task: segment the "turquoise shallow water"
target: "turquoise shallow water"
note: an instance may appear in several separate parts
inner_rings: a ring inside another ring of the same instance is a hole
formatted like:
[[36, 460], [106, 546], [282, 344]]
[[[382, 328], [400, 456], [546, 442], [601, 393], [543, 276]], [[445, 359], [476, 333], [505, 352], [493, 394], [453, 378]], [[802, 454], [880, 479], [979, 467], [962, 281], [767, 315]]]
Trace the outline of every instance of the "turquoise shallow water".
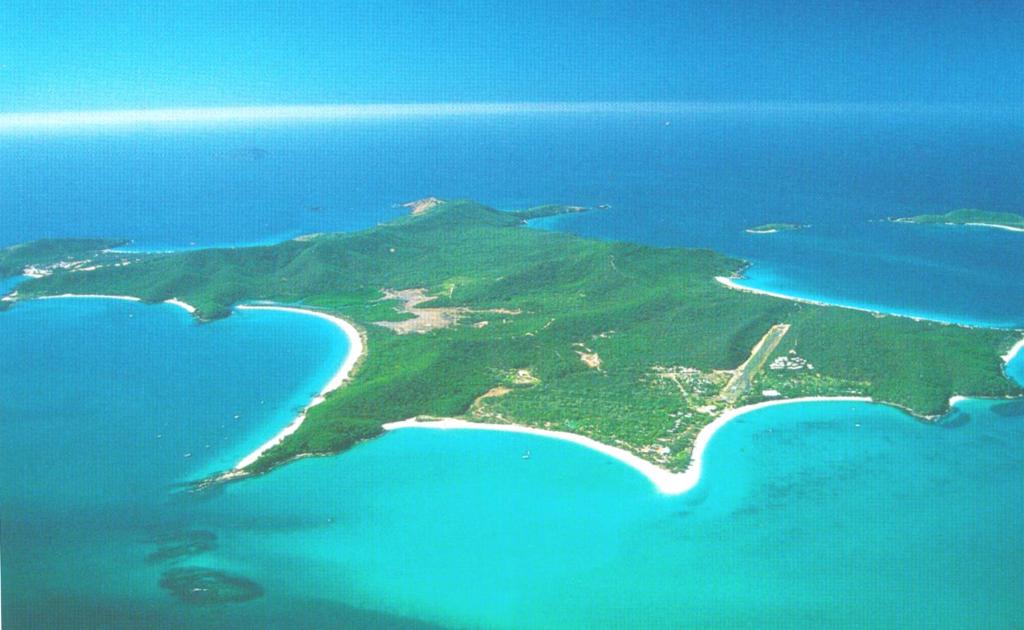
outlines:
[[[24, 304], [0, 315], [0, 533], [4, 627], [508, 627], [1024, 627], [1024, 410], [1019, 403], [968, 402], [946, 427], [925, 426], [887, 407], [831, 403], [772, 408], [736, 420], [714, 438], [701, 485], [686, 497], [660, 497], [643, 477], [603, 456], [564, 442], [511, 434], [397, 432], [336, 457], [301, 461], [261, 478], [196, 495], [181, 492], [180, 483], [229, 466], [282, 427], [334, 371], [347, 349], [343, 337], [321, 320], [282, 313], [249, 312], [199, 327], [180, 309], [117, 302], [67, 300]], [[552, 202], [613, 205], [608, 210], [539, 222], [538, 226], [655, 245], [708, 247], [752, 261], [748, 284], [794, 295], [966, 323], [1024, 325], [1024, 250], [1019, 233], [885, 224], [881, 217], [971, 207], [1020, 212], [1022, 128], [1019, 114], [910, 117], [904, 114], [789, 117], [749, 114], [679, 118], [632, 116], [478, 118], [440, 124], [426, 121], [0, 138], [0, 245], [55, 236], [124, 236], [142, 250], [269, 242], [311, 231], [361, 229], [404, 212], [391, 204], [427, 195], [472, 197], [505, 209]], [[199, 567], [250, 580], [261, 595], [242, 604], [182, 604], [159, 585], [163, 576], [182, 567]], [[744, 234], [746, 226], [781, 220], [812, 224], [810, 229], [764, 237]], [[1024, 383], [1024, 358], [1008, 370]], [[0, 279], [0, 294], [16, 282]]]
[[18, 284], [24, 280], [24, 278], [20, 276], [9, 278], [0, 278], [0, 295], [5, 295], [11, 292]]
[[[777, 626], [1014, 627], [1024, 622], [1024, 411], [1020, 403], [965, 402], [951, 427], [925, 426], [890, 408], [862, 404], [826, 403], [770, 408], [739, 418], [716, 435], [707, 452], [705, 475], [699, 488], [681, 498], [658, 495], [644, 477], [608, 458], [573, 444], [532, 436], [477, 432], [397, 431], [337, 457], [302, 460], [264, 477], [198, 494], [181, 493], [175, 484], [233, 459], [278, 429], [333, 370], [345, 350], [343, 338], [324, 321], [281, 313], [239, 313], [225, 321], [199, 327], [177, 308], [99, 300], [25, 303], [0, 316], [0, 506], [4, 626], [67, 627], [409, 627], [417, 624], [465, 627]], [[158, 586], [164, 572], [182, 567], [204, 567], [247, 578], [260, 586], [263, 595], [245, 603], [198, 605], [179, 602]], [[146, 560], [188, 531], [209, 543], [200, 553]]]
[[[957, 430], [923, 426], [892, 410], [862, 405], [823, 404], [753, 414], [722, 431], [709, 452], [707, 477], [695, 494], [674, 498], [658, 496], [636, 473], [582, 448], [542, 439], [481, 434], [398, 433], [341, 458], [307, 463], [227, 494], [235, 508], [269, 495], [286, 504], [290, 486], [316, 487], [325, 476], [333, 480], [307, 498], [330, 523], [297, 532], [245, 532], [252, 546], [290, 547], [284, 561], [312, 571], [304, 588], [318, 588], [365, 605], [457, 626], [534, 627], [679, 627], [681, 619], [700, 627], [787, 625], [965, 627], [976, 622], [1009, 627], [1020, 622], [1024, 551], [1007, 533], [1022, 523], [1022, 419], [997, 418], [982, 405], [969, 406], [976, 419]], [[528, 463], [516, 458], [525, 446], [534, 454]]]

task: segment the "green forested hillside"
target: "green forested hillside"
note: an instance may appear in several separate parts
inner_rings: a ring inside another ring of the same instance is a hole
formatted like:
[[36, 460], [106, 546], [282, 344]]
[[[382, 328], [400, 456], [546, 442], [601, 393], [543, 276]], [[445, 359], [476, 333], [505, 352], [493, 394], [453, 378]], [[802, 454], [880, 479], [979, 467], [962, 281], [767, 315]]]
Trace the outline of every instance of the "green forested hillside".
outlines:
[[[381, 432], [381, 424], [420, 415], [451, 416], [569, 430], [629, 449], [671, 469], [685, 467], [696, 432], [727, 406], [718, 393], [769, 328], [782, 322], [791, 328], [738, 405], [776, 396], [859, 394], [905, 407], [922, 416], [944, 413], [951, 395], [1009, 396], [1023, 393], [1003, 373], [1000, 355], [1022, 335], [1018, 332], [967, 328], [800, 303], [730, 290], [713, 279], [742, 269], [743, 263], [705, 250], [665, 249], [596, 241], [521, 227], [523, 217], [457, 200], [361, 233], [318, 236], [267, 247], [198, 251], [146, 256], [127, 265], [74, 273], [61, 271], [20, 285], [18, 298], [65, 293], [131, 294], [153, 302], [175, 297], [195, 305], [201, 318], [225, 317], [238, 302], [260, 300], [303, 305], [344, 316], [365, 332], [368, 351], [350, 383], [313, 408], [302, 428], [252, 466], [257, 472], [302, 454], [336, 452]], [[415, 318], [416, 308], [444, 314], [449, 324], [401, 334], [379, 323]], [[391, 290], [423, 289], [435, 299], [407, 309]]]

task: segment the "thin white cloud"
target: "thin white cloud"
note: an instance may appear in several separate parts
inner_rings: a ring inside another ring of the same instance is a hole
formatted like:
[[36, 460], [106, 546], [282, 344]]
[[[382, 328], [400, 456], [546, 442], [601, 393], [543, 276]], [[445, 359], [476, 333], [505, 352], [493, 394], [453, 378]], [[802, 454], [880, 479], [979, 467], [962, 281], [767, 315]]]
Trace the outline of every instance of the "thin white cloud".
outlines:
[[629, 113], [677, 115], [719, 113], [843, 113], [857, 111], [886, 112], [905, 112], [973, 110], [971, 105], [911, 104], [796, 103], [635, 102], [524, 102], [520, 103], [456, 103], [258, 106], [15, 113], [0, 113], [0, 133], [35, 132], [165, 126], [249, 125], [285, 122], [329, 122], [333, 121], [493, 115]]
[[17, 113], [0, 113], [0, 131], [45, 130], [173, 125], [190, 125], [249, 124], [283, 122], [309, 122], [398, 118], [525, 114], [536, 113], [578, 113], [655, 111], [671, 108], [672, 104], [648, 103], [543, 103], [455, 103], [431, 104], [317, 105], [251, 106], [235, 107], [151, 109]]

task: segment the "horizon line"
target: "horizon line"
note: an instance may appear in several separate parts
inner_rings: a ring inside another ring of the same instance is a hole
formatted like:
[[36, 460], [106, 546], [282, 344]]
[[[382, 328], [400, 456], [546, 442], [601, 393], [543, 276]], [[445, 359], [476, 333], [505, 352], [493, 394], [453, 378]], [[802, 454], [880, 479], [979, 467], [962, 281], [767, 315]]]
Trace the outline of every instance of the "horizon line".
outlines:
[[526, 101], [522, 102], [476, 102], [273, 105], [82, 110], [78, 111], [0, 112], [0, 132], [174, 125], [271, 123], [280, 122], [322, 122], [398, 118], [533, 114], [693, 114], [754, 112], [771, 113], [894, 113], [957, 112], [984, 111], [994, 113], [1024, 113], [1024, 105], [964, 103], [898, 102], [691, 101]]

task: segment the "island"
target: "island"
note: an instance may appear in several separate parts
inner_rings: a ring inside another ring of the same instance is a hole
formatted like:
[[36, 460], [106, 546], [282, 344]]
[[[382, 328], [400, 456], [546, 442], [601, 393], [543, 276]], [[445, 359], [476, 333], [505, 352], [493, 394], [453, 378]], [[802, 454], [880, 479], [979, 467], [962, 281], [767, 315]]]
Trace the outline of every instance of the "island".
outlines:
[[[21, 283], [0, 308], [15, 308], [23, 300], [64, 295], [130, 296], [151, 303], [172, 301], [205, 321], [228, 316], [238, 307], [294, 308], [333, 320], [350, 335], [355, 349], [340, 373], [291, 425], [224, 478], [264, 472], [296, 458], [337, 453], [392, 429], [438, 421], [440, 427], [488, 426], [514, 430], [543, 430], [630, 455], [636, 462], [667, 474], [686, 470], [708, 440], [707, 426], [715, 427], [753, 405], [820, 397], [865, 400], [896, 405], [927, 421], [946, 415], [955, 396], [1006, 398], [1024, 396], [1024, 391], [1004, 373], [1004, 364], [1024, 332], [953, 325], [791, 300], [734, 289], [719, 279], [736, 277], [747, 263], [708, 250], [654, 247], [602, 241], [524, 227], [525, 219], [558, 212], [560, 206], [506, 213], [469, 200], [438, 201], [413, 205], [411, 213], [362, 232], [314, 235], [268, 246], [125, 255], [110, 251], [113, 241], [49, 241], [0, 250], [0, 270], [32, 268], [47, 271]], [[79, 263], [74, 269], [59, 265], [69, 259]]]
[[892, 222], [931, 225], [962, 226], [992, 228], [1016, 232], [1024, 232], [1024, 215], [1006, 212], [995, 212], [973, 209], [961, 209], [942, 214], [926, 214], [909, 217], [888, 219]]
[[796, 223], [770, 223], [752, 227], [746, 229], [745, 232], [751, 234], [770, 234], [787, 231], [793, 231], [807, 228], [810, 226]]

